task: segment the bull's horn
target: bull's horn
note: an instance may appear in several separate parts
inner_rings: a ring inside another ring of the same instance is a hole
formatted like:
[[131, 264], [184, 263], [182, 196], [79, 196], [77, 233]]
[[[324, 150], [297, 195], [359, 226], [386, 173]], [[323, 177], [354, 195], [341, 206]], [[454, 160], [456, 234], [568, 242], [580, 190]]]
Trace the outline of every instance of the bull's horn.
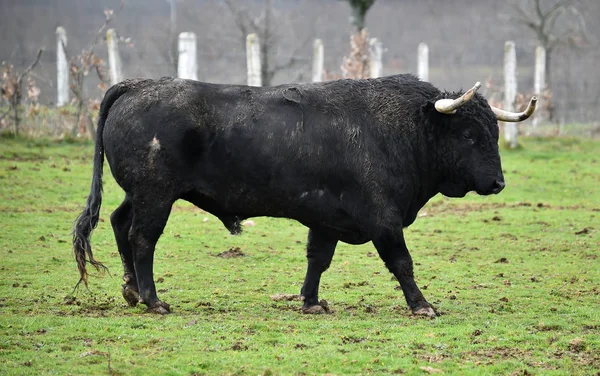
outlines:
[[537, 97], [533, 96], [531, 99], [526, 109], [522, 112], [511, 112], [496, 108], [491, 106], [491, 108], [498, 120], [506, 122], [517, 122], [524, 121], [532, 115], [535, 110], [537, 101]]
[[454, 114], [458, 108], [470, 100], [471, 100], [475, 93], [481, 86], [481, 82], [477, 82], [474, 86], [466, 92], [460, 97], [456, 99], [449, 99], [449, 98], [437, 100], [435, 103], [435, 107], [438, 112], [446, 114]]

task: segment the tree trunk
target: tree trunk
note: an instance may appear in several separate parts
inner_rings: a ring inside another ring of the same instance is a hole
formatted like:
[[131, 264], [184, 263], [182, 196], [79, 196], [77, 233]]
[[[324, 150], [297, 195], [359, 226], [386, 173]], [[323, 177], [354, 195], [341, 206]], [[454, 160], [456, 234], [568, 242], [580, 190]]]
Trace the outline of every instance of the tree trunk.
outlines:
[[92, 116], [89, 111], [86, 104], [83, 104], [83, 110], [86, 122], [86, 127], [92, 141], [96, 142], [97, 136], [95, 127], [93, 121]]
[[348, 0], [352, 10], [351, 22], [357, 32], [359, 32], [365, 28], [365, 21], [366, 15], [370, 7], [374, 4], [375, 0]]
[[551, 62], [552, 48], [546, 48], [545, 65], [545, 78], [546, 88], [551, 91], [552, 84], [551, 77], [552, 79], [551, 72]]
[[177, 75], [178, 63], [178, 46], [177, 23], [177, 16], [176, 5], [175, 0], [167, 0], [169, 4], [170, 8], [170, 21], [168, 54], [169, 62], [172, 71], [175, 76]]
[[269, 51], [271, 42], [270, 38], [271, 28], [271, 0], [265, 0], [264, 5], [264, 20], [263, 31], [261, 37], [261, 43], [260, 47], [261, 55], [261, 76], [262, 86], [271, 86], [271, 78], [272, 76], [269, 71]]
[[365, 12], [359, 7], [353, 7], [352, 10], [352, 23], [354, 27], [356, 32], [360, 32], [365, 26]]

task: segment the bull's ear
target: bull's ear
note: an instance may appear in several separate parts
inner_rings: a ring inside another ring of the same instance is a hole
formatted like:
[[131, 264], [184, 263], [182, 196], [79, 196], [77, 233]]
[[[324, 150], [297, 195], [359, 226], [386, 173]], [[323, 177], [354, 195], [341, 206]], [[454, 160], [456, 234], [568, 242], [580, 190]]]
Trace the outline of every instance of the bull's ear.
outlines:
[[421, 109], [424, 114], [429, 114], [432, 112], [430, 111], [435, 111], [435, 106], [434, 102], [428, 101], [427, 102], [427, 103], [422, 106]]
[[441, 113], [436, 110], [434, 101], [427, 101], [423, 106], [422, 104], [421, 110], [424, 115], [428, 117], [432, 117], [439, 118], [440, 116], [444, 116], [445, 115]]
[[421, 106], [421, 110], [423, 114], [423, 118], [425, 119], [427, 123], [432, 124], [436, 128], [440, 126], [447, 127], [447, 122], [451, 121], [452, 115], [444, 114], [439, 112], [435, 107], [435, 101], [426, 101], [428, 102]]

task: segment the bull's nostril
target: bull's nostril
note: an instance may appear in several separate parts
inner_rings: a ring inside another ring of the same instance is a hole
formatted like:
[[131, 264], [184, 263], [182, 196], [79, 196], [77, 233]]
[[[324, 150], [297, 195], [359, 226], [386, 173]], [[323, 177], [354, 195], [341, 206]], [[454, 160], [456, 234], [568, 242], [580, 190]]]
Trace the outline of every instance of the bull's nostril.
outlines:
[[500, 181], [496, 180], [494, 183], [493, 193], [496, 194], [500, 193], [504, 188], [506, 185], [504, 181]]

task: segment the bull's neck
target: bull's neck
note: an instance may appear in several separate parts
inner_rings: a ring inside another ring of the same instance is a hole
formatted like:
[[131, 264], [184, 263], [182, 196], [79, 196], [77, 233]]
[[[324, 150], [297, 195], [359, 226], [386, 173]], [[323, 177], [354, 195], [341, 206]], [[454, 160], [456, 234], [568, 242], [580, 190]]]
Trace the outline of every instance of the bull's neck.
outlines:
[[429, 200], [439, 192], [437, 188], [441, 179], [439, 174], [432, 163], [433, 159], [425, 138], [422, 134], [414, 138], [410, 146], [411, 152], [410, 154], [413, 160], [410, 164], [414, 169], [412, 174], [413, 178], [411, 182], [412, 186], [412, 196], [406, 209], [403, 221], [403, 226], [406, 227], [413, 223], [418, 213]]

